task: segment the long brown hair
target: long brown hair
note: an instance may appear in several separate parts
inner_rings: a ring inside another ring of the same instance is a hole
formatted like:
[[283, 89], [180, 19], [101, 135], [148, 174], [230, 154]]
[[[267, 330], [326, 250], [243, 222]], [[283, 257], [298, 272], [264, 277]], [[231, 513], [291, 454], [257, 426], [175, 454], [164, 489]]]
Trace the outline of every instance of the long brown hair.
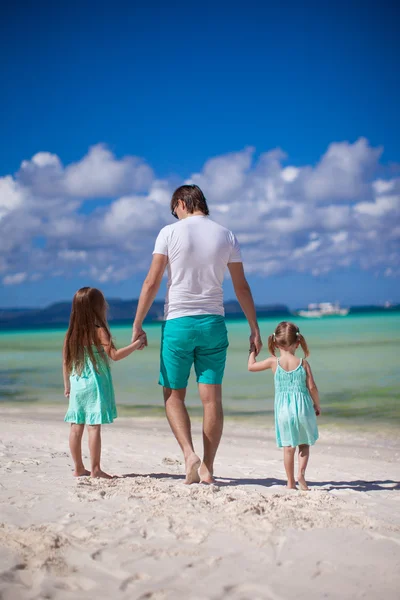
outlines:
[[83, 287], [76, 292], [73, 299], [69, 327], [65, 338], [64, 347], [64, 360], [68, 373], [75, 371], [79, 376], [82, 372], [86, 355], [88, 355], [97, 372], [98, 370], [98, 359], [93, 351], [93, 344], [99, 352], [97, 356], [104, 361], [108, 360], [107, 356], [104, 352], [99, 340], [98, 331], [98, 327], [104, 328], [109, 338], [112, 347], [114, 347], [108, 325], [106, 317], [108, 306], [103, 294], [99, 289], [88, 287]]
[[310, 353], [305, 339], [301, 333], [298, 326], [293, 323], [284, 321], [278, 324], [273, 334], [268, 337], [268, 348], [271, 354], [275, 356], [276, 349], [281, 348], [287, 349], [298, 341], [303, 351], [306, 358]]

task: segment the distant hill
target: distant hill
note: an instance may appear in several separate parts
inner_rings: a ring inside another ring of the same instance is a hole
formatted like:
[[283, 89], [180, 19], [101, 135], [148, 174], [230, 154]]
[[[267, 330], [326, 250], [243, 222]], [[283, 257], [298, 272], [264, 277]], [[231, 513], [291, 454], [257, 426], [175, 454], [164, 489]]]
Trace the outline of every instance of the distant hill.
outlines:
[[[67, 326], [69, 321], [71, 306], [71, 302], [59, 302], [42, 309], [0, 309], [0, 329], [4, 330], [19, 329], [30, 329], [40, 327], [60, 327]], [[109, 314], [109, 321], [116, 323], [132, 322], [138, 303], [137, 299], [132, 300], [110, 299], [108, 301], [110, 309]], [[257, 313], [259, 317], [289, 316], [291, 314], [288, 308], [283, 305], [272, 305], [270, 306], [261, 306], [257, 307]], [[155, 301], [150, 310], [146, 320], [151, 322], [162, 320], [164, 311], [164, 301]], [[231, 319], [238, 318], [243, 318], [243, 313], [238, 302], [233, 300], [225, 303], [225, 310], [227, 318]]]

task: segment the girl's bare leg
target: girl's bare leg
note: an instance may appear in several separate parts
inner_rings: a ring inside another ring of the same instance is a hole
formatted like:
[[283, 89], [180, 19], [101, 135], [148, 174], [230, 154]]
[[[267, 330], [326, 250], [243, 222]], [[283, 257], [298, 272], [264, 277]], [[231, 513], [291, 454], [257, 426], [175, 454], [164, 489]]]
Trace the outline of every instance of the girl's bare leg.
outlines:
[[104, 478], [111, 479], [112, 476], [102, 471], [100, 466], [101, 450], [101, 425], [88, 425], [89, 444], [89, 448], [91, 460], [91, 476], [95, 478]]
[[294, 459], [296, 448], [288, 447], [284, 447], [284, 464], [286, 472], [287, 478], [287, 488], [292, 489], [296, 489], [294, 474]]
[[71, 423], [69, 439], [69, 445], [72, 457], [75, 465], [74, 476], [79, 477], [79, 476], [90, 475], [90, 472], [86, 470], [83, 464], [82, 457], [82, 438], [84, 430], [84, 424], [79, 424]]
[[300, 488], [304, 491], [310, 490], [309, 489], [305, 478], [305, 474], [309, 458], [310, 446], [305, 444], [299, 446], [298, 469], [298, 481]]

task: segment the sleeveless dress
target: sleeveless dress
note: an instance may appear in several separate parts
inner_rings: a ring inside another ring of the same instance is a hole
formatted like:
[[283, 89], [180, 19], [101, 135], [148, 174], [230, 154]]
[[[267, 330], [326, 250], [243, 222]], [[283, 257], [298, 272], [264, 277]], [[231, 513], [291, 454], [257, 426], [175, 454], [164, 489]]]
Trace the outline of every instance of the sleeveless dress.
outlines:
[[277, 367], [274, 378], [275, 384], [275, 426], [277, 446], [282, 447], [290, 446], [295, 447], [302, 444], [313, 445], [319, 437], [318, 432], [317, 422], [312, 399], [309, 393], [306, 383], [306, 372], [301, 359], [297, 368], [291, 371], [283, 370], [277, 358]]
[[107, 423], [112, 423], [117, 414], [114, 392], [110, 368], [104, 351], [100, 352], [93, 345], [93, 351], [96, 357], [98, 372], [96, 371], [88, 354], [85, 355], [85, 361], [81, 376], [73, 371], [70, 376], [70, 388], [69, 407], [63, 421], [80, 424], [95, 425]]

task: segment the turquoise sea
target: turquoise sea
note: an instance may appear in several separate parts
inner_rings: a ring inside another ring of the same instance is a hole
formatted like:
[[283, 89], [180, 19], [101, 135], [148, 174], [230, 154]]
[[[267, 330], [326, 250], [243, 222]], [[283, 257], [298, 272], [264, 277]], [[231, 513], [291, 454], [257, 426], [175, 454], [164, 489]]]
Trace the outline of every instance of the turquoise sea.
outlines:
[[[380, 423], [397, 427], [400, 423], [400, 371], [399, 367], [400, 327], [400, 314], [393, 313], [314, 319], [296, 319], [311, 351], [310, 361], [320, 392], [324, 421], [329, 422], [355, 424], [368, 427]], [[61, 365], [61, 349], [65, 330], [39, 330], [0, 333], [0, 398], [2, 402], [67, 403], [64, 398]], [[251, 418], [271, 417], [273, 409], [273, 380], [270, 372], [247, 373], [248, 327], [245, 321], [227, 321], [230, 342], [224, 387], [224, 403], [226, 415], [238, 418]], [[151, 324], [146, 327], [150, 346], [144, 351], [135, 353], [126, 359], [112, 365], [113, 378], [121, 414], [155, 414], [163, 411], [160, 388], [157, 384], [159, 361], [160, 324]], [[130, 340], [130, 326], [111, 327], [117, 346], [126, 345]], [[187, 403], [194, 415], [201, 412], [192, 375]], [[260, 320], [265, 346], [269, 335], [277, 324], [277, 319]], [[265, 347], [262, 356], [268, 356]]]

